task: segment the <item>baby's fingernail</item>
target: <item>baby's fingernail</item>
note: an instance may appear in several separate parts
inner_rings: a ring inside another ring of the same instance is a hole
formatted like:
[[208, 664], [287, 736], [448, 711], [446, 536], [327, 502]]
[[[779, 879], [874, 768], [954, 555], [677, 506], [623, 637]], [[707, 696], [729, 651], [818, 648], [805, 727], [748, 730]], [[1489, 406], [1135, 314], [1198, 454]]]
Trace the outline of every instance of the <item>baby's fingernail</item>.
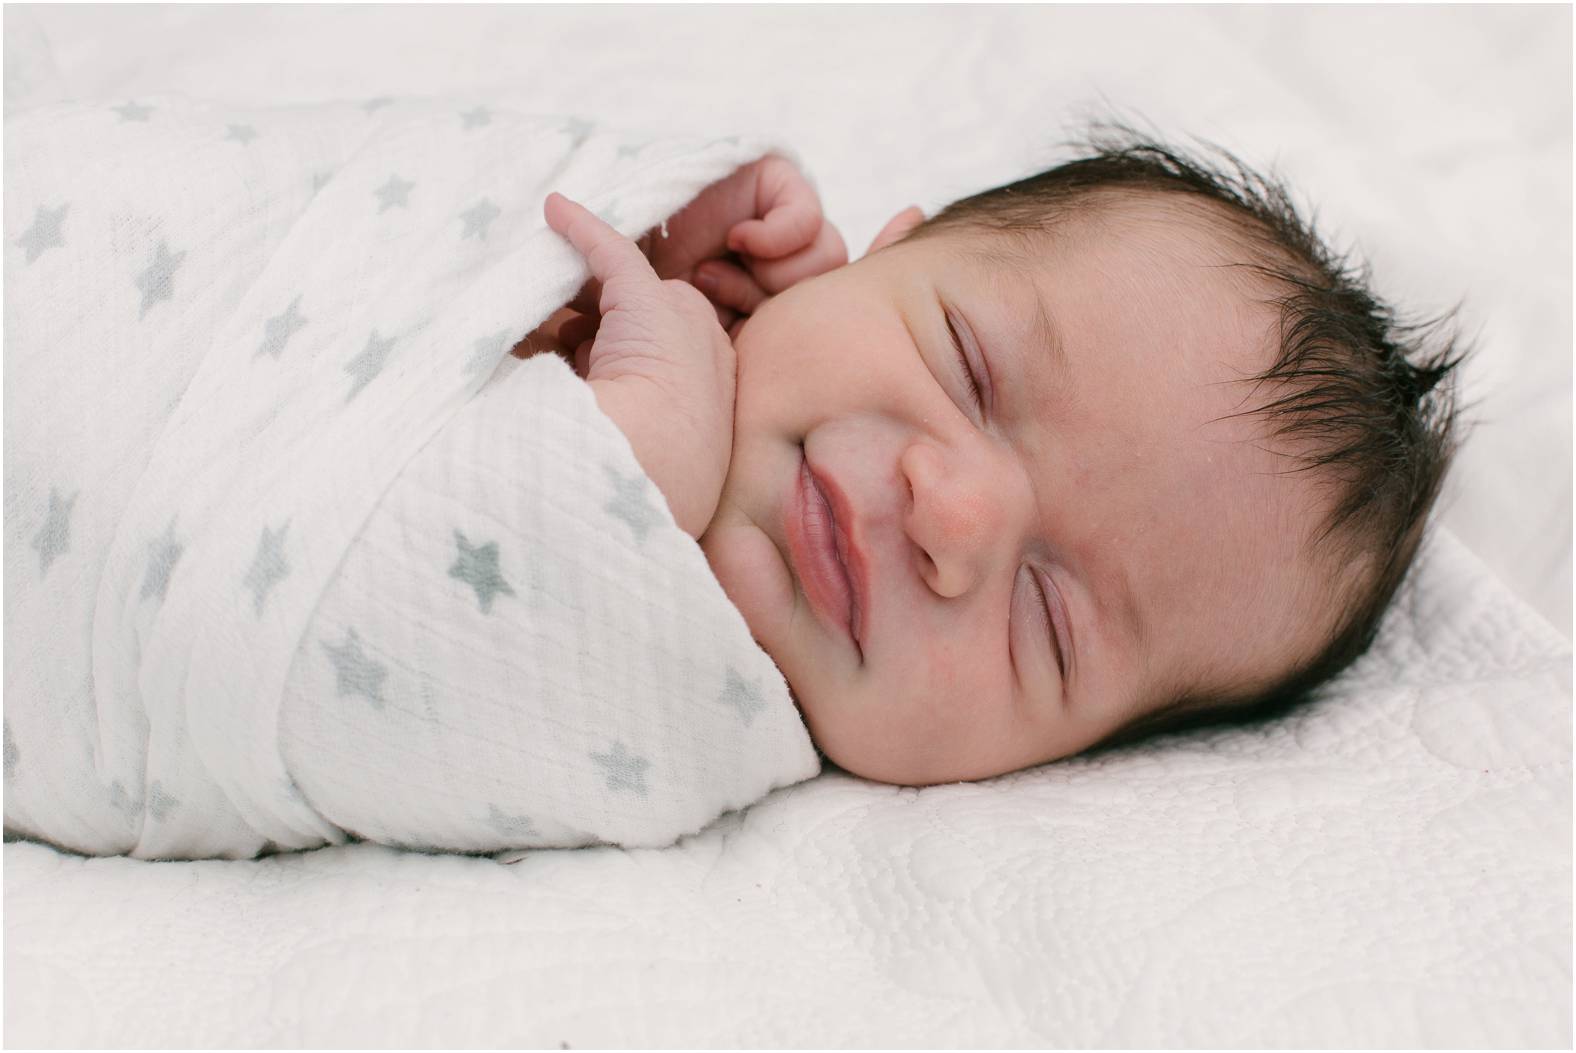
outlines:
[[696, 271], [694, 280], [696, 285], [706, 291], [714, 291], [718, 286], [718, 278], [713, 270], [702, 268]]

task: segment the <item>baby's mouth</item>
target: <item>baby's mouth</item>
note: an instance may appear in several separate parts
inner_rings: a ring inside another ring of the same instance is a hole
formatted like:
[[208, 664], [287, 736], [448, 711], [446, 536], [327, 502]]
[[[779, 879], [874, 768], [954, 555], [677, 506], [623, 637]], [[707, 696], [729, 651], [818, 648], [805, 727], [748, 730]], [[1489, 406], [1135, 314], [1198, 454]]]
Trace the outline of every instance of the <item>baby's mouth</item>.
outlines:
[[858, 614], [851, 574], [846, 565], [840, 525], [836, 523], [831, 502], [824, 494], [809, 464], [808, 457], [804, 457], [786, 509], [785, 520], [790, 558], [804, 593], [812, 608], [823, 623], [847, 636], [863, 660], [863, 651], [857, 635]]

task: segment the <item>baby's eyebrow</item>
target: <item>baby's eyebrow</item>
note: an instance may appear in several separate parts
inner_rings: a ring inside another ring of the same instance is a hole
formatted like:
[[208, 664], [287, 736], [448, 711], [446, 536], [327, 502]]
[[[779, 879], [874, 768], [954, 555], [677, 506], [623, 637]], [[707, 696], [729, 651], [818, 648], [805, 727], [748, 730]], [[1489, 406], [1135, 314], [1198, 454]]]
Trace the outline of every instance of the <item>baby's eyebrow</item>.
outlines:
[[1070, 367], [1059, 330], [1054, 326], [1049, 316], [1044, 299], [1030, 282], [1035, 309], [1031, 335], [1031, 353], [1043, 350], [1045, 360], [1050, 364], [1053, 377], [1063, 385], [1070, 381]]
[[[1037, 400], [1022, 393], [1029, 390], [1031, 378], [1046, 377], [1054, 391], [1066, 392], [1071, 380], [1071, 370], [1060, 333], [1050, 317], [1045, 300], [1029, 275], [1014, 267], [1016, 292], [1003, 303], [997, 296], [991, 310], [976, 330], [988, 370], [993, 364], [992, 377], [995, 397], [1013, 417], [1036, 405]], [[1029, 315], [1029, 329], [1025, 343], [1021, 324], [1007, 325], [1021, 309], [1022, 297], [1031, 299], [1035, 308]], [[1000, 357], [991, 357], [993, 347]], [[1003, 308], [1012, 313], [1003, 317]]]

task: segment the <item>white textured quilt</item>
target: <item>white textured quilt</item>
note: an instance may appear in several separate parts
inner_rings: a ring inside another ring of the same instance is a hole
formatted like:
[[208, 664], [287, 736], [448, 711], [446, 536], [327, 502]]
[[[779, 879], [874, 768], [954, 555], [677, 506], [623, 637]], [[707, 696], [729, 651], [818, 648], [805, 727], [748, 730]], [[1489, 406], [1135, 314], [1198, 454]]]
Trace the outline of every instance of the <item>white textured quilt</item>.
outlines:
[[734, 139], [650, 141], [572, 120], [426, 102], [263, 109], [242, 115], [171, 95], [120, 107], [63, 102], [7, 122], [5, 826], [79, 851], [153, 858], [249, 857], [268, 846], [297, 850], [358, 838], [462, 852], [593, 844], [663, 845], [820, 768], [785, 683], [584, 383], [554, 355], [496, 370], [508, 350], [581, 286], [586, 266], [540, 217], [543, 197], [561, 187], [639, 235], [764, 148]]

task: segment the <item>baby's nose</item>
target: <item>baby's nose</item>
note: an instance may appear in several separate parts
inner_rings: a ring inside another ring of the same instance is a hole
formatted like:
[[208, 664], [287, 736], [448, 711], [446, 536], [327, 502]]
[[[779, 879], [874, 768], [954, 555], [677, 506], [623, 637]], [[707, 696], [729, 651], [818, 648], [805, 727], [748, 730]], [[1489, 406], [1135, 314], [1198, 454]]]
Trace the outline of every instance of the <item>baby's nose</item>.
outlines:
[[933, 590], [950, 599], [971, 589], [989, 565], [989, 547], [1004, 538], [1004, 519], [1001, 494], [995, 494], [986, 474], [950, 469], [940, 455], [930, 448], [917, 444], [904, 453], [901, 467], [909, 485], [910, 501], [904, 522], [910, 537], [919, 550], [918, 558], [922, 575]]

